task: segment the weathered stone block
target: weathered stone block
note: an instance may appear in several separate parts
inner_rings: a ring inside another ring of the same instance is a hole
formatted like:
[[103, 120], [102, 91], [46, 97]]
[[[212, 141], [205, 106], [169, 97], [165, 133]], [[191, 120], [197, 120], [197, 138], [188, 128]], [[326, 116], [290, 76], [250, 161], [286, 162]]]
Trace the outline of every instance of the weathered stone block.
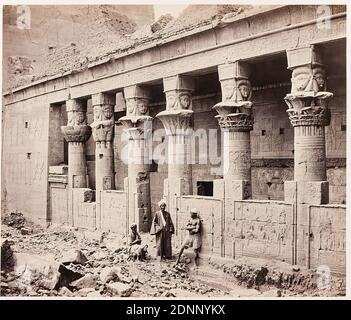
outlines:
[[297, 182], [295, 181], [285, 181], [284, 184], [284, 200], [289, 203], [295, 203], [297, 198]]
[[232, 79], [230, 78], [239, 77], [248, 77], [250, 73], [250, 69], [248, 64], [244, 62], [240, 61], [236, 61], [233, 63], [220, 65], [218, 66], [219, 80]]
[[318, 63], [321, 64], [321, 57], [319, 56], [317, 51], [313, 50], [313, 46], [305, 46], [307, 47], [303, 47], [287, 51], [288, 64], [288, 68], [293, 68], [304, 65], [310, 64], [314, 64]]
[[315, 181], [311, 182], [305, 182], [303, 190], [304, 199], [304, 203], [307, 203], [316, 205], [323, 204], [327, 204], [329, 201], [329, 183], [326, 181]]
[[225, 187], [225, 197], [232, 200], [242, 200], [249, 199], [251, 196], [251, 186], [250, 181], [246, 180], [235, 180], [231, 181], [225, 181], [226, 186]]
[[116, 92], [116, 103], [114, 111], [117, 112], [121, 112], [126, 110], [126, 105], [124, 97], [122, 92], [118, 92], [117, 94]]
[[213, 181], [213, 196], [216, 198], [224, 199], [225, 197], [225, 188], [224, 179], [217, 179]]
[[165, 92], [173, 90], [187, 90], [191, 91], [194, 90], [194, 83], [192, 78], [191, 77], [183, 76], [176, 75], [176, 76], [165, 78], [163, 80], [164, 90]]
[[97, 276], [96, 276], [92, 274], [88, 273], [81, 278], [72, 282], [71, 283], [70, 285], [78, 290], [88, 288], [94, 288], [98, 279]]
[[108, 104], [109, 105], [114, 105], [115, 103], [115, 101], [113, 101], [113, 97], [109, 95], [107, 95], [103, 93], [92, 94], [92, 104], [93, 106], [98, 105]]
[[68, 166], [50, 166], [49, 169], [49, 174], [60, 174], [64, 175], [68, 173]]
[[92, 201], [93, 197], [93, 190], [92, 190], [88, 188], [74, 188], [74, 197], [76, 201], [81, 202], [90, 202], [87, 200], [91, 199]]

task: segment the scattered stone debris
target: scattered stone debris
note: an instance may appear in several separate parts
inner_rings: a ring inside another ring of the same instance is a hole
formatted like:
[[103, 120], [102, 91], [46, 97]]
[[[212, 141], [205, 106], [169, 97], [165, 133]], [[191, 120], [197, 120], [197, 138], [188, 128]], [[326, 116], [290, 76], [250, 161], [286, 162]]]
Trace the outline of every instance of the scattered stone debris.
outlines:
[[6, 216], [3, 218], [3, 223], [14, 228], [19, 229], [23, 228], [25, 225], [25, 219], [22, 213], [17, 212], [13, 212], [8, 215], [4, 215]]
[[[226, 264], [219, 263], [214, 259], [209, 259], [209, 264], [216, 269], [220, 269], [225, 274], [239, 284], [249, 288], [253, 288], [262, 291], [266, 296], [272, 293], [272, 287], [277, 288], [273, 296], [292, 296], [296, 295], [313, 296], [342, 296], [346, 294], [345, 278], [340, 278], [336, 275], [331, 278], [330, 287], [322, 290], [317, 286], [317, 275], [315, 270], [302, 268], [297, 266], [292, 266], [286, 263], [272, 262], [264, 261], [260, 259], [252, 259], [242, 258]], [[267, 290], [271, 292], [266, 293]]]
[[[143, 262], [128, 260], [128, 249], [125, 239], [121, 239], [107, 233], [103, 235], [98, 232], [80, 232], [74, 229], [65, 227], [53, 227], [27, 234], [22, 234], [23, 222], [21, 215], [12, 215], [12, 219], [21, 223], [13, 223], [13, 227], [3, 224], [1, 231], [1, 296], [37, 296], [98, 297], [217, 297], [223, 296], [242, 297], [254, 296], [279, 297], [299, 295], [334, 296], [345, 294], [345, 280], [334, 278], [331, 290], [317, 290], [314, 272], [303, 270], [296, 271], [300, 267], [288, 265], [284, 268], [275, 268], [263, 263], [255, 264], [238, 260], [230, 264], [219, 263], [214, 260], [196, 270], [190, 269], [190, 258], [186, 254], [177, 266], [174, 260], [160, 263], [150, 256]], [[143, 241], [150, 243], [150, 250], [155, 249], [153, 238], [143, 234]], [[31, 224], [24, 220], [25, 227]]]
[[159, 17], [159, 19], [150, 26], [151, 28], [152, 33], [158, 32], [159, 31], [165, 28], [167, 24], [174, 20], [174, 18], [171, 14], [167, 14]]
[[10, 272], [13, 271], [15, 263], [13, 253], [10, 242], [7, 240], [1, 239], [1, 269], [6, 272]]

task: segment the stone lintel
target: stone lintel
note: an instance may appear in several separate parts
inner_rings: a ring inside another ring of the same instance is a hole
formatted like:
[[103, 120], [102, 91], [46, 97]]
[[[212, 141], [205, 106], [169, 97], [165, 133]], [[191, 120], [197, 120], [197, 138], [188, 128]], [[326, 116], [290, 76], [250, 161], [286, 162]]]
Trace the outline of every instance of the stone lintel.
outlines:
[[323, 65], [322, 63], [322, 59], [320, 54], [315, 48], [312, 44], [311, 46], [302, 47], [294, 49], [288, 50], [287, 51], [288, 69], [293, 69], [297, 67], [308, 65], [312, 67], [314, 66]]
[[115, 100], [115, 96], [104, 93], [95, 93], [97, 94], [92, 94], [92, 106], [101, 105], [114, 105], [115, 103], [114, 98]]
[[133, 85], [124, 88], [124, 95], [125, 99], [139, 99], [137, 98], [146, 99], [150, 99], [150, 93], [148, 89], [139, 85]]
[[173, 90], [186, 91], [194, 91], [195, 88], [193, 78], [188, 76], [180, 75], [174, 75], [176, 76], [168, 77], [163, 79], [164, 92], [173, 91]]
[[229, 63], [220, 65], [218, 67], [219, 81], [230, 79], [238, 79], [242, 78], [246, 79], [249, 78], [250, 74], [250, 66], [248, 63], [241, 61], [238, 60], [233, 63]]

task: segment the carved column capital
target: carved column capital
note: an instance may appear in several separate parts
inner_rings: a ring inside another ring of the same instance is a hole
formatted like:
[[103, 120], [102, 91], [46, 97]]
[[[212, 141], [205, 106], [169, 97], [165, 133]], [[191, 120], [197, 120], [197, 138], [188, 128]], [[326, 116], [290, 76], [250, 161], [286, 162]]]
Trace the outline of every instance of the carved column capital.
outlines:
[[159, 113], [158, 113], [156, 117], [160, 119], [163, 124], [164, 127], [167, 135], [186, 135], [187, 131], [190, 127], [190, 122], [193, 111], [191, 110], [182, 110], [168, 111], [166, 110]]
[[313, 125], [326, 126], [330, 124], [330, 111], [327, 104], [334, 95], [326, 90], [326, 72], [320, 55], [314, 46], [310, 46], [287, 51], [288, 65], [288, 69], [292, 70], [292, 74], [291, 83], [292, 83], [291, 92], [285, 98], [288, 108], [287, 112], [290, 120], [293, 126], [302, 126]]
[[166, 109], [156, 115], [162, 122], [167, 135], [186, 135], [187, 131], [190, 127], [190, 121], [193, 113], [192, 106], [192, 93], [194, 90], [194, 82], [191, 77], [179, 75], [174, 76], [163, 79], [164, 91], [166, 98]]
[[124, 97], [125, 95], [127, 109], [126, 116], [121, 117], [118, 121], [123, 125], [126, 131], [129, 135], [129, 139], [134, 140], [139, 140], [143, 139], [145, 135], [151, 132], [152, 128], [152, 122], [153, 118], [149, 114], [149, 106], [150, 96], [148, 90], [138, 85], [127, 87], [124, 90]]
[[91, 127], [87, 125], [86, 112], [86, 106], [83, 101], [75, 100], [76, 99], [71, 99], [66, 101], [66, 108], [68, 121], [66, 126], [62, 126], [61, 129], [67, 142], [85, 142], [90, 138], [91, 134]]
[[91, 124], [93, 135], [95, 142], [102, 142], [104, 143], [113, 141], [114, 134], [114, 103], [111, 98], [111, 97], [103, 93], [99, 93], [92, 95], [92, 103], [94, 116], [94, 120]]
[[218, 119], [220, 127], [225, 130], [244, 131], [249, 131], [253, 129], [252, 102], [250, 101], [252, 93], [251, 84], [249, 80], [250, 70], [250, 66], [246, 63], [241, 61], [237, 61], [233, 63], [221, 65], [218, 67], [219, 79], [221, 83], [222, 95], [222, 101], [213, 107], [219, 114], [215, 117]]

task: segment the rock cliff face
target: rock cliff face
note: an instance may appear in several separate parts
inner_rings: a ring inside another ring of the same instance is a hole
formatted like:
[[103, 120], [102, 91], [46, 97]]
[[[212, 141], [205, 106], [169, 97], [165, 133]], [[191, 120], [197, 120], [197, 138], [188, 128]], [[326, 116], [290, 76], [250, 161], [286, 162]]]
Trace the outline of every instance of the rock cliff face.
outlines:
[[68, 71], [78, 71], [84, 69], [88, 64], [116, 53], [125, 52], [133, 48], [138, 47], [194, 29], [207, 25], [218, 25], [222, 19], [230, 19], [252, 8], [252, 6], [224, 5], [190, 5], [181, 12], [178, 18], [174, 19], [170, 14], [162, 16], [154, 22], [153, 6], [132, 5], [126, 6], [99, 5], [97, 6], [40, 6], [30, 7], [31, 15], [31, 24], [30, 29], [18, 29], [17, 24], [18, 15], [16, 6], [6, 6], [4, 16], [4, 61], [11, 65], [11, 61], [28, 58], [31, 62], [30, 67], [31, 72], [12, 73], [13, 68], [4, 63], [4, 90], [14, 88], [48, 76], [56, 75]]
[[[5, 87], [17, 86], [29, 82], [37, 72], [47, 67], [45, 62], [49, 53], [68, 46], [72, 43], [80, 47], [92, 46], [99, 47], [99, 43], [96, 44], [96, 39], [112, 34], [122, 35], [128, 33], [133, 33], [136, 29], [154, 22], [154, 10], [152, 5], [126, 5], [72, 6], [62, 5], [60, 6], [30, 6], [30, 29], [22, 29], [17, 26], [18, 17], [17, 6], [4, 6], [4, 14], [3, 19], [4, 35], [3, 42], [4, 52], [3, 67]], [[26, 65], [18, 70], [19, 66], [24, 60]], [[5, 86], [8, 78], [9, 85]]]

